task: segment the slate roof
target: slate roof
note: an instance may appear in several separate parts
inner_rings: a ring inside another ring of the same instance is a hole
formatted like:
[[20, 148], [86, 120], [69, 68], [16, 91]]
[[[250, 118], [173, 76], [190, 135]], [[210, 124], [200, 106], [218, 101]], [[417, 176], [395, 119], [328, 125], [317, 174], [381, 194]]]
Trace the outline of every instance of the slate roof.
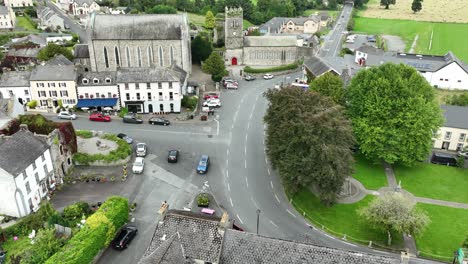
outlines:
[[76, 44], [74, 50], [74, 58], [78, 59], [83, 58], [90, 58], [88, 46], [87, 44]]
[[[218, 231], [218, 225], [220, 221], [219, 217], [204, 215], [178, 210], [169, 210], [166, 215], [163, 221], [158, 223], [150, 245], [139, 263], [141, 264], [152, 263], [161, 263], [150, 261], [158, 256], [152, 253], [157, 250], [173, 254], [180, 254], [180, 251], [173, 249], [169, 252], [161, 248], [162, 246], [167, 247], [168, 245], [164, 243], [178, 233], [177, 241], [183, 249], [184, 256], [188, 258], [214, 263], [218, 261], [218, 256], [221, 254], [222, 236]], [[177, 256], [167, 255], [166, 258], [174, 260]]]
[[183, 244], [181, 242], [180, 234], [177, 232], [168, 239], [162, 242], [162, 244], [153, 252], [139, 261], [139, 264], [172, 264], [176, 263], [180, 264], [184, 264], [195, 263], [189, 259], [185, 256]]
[[72, 65], [74, 64], [63, 55], [61, 54], [56, 54], [54, 57], [47, 62], [47, 65], [52, 65], [63, 66], [68, 65]]
[[284, 25], [289, 21], [293, 21], [295, 25], [303, 25], [306, 21], [311, 20], [315, 21], [316, 23], [320, 22], [320, 18], [316, 15], [312, 15], [308, 17], [297, 17], [293, 18], [285, 17], [274, 17], [260, 26], [259, 29], [260, 32], [268, 32], [268, 29], [270, 29], [270, 33], [280, 33], [279, 31], [282, 27]]
[[56, 56], [44, 65], [38, 65], [32, 70], [30, 80], [33, 81], [71, 81], [76, 80], [76, 73], [74, 65], [69, 60], [65, 58], [61, 58], [60, 56]]
[[304, 62], [305, 67], [316, 77], [318, 77], [328, 72], [332, 71], [338, 74], [339, 74], [339, 72], [327, 63], [320, 58], [316, 56], [312, 56], [305, 59]]
[[322, 263], [333, 264], [338, 263], [355, 264], [392, 264], [401, 263], [397, 259], [363, 253], [318, 246], [297, 242], [266, 237], [250, 233], [227, 229], [224, 236], [223, 247], [220, 263], [225, 264], [262, 263], [312, 263], [317, 264]]
[[30, 71], [5, 71], [1, 77], [0, 82], [0, 87], [28, 87], [28, 89], [30, 85], [29, 80], [31, 73]]
[[17, 57], [36, 58], [41, 48], [24, 48], [18, 49], [12, 48], [8, 50], [7, 55], [7, 56], [16, 57]]
[[8, 7], [1, 5], [0, 6], [0, 15], [9, 15], [9, 12]]
[[[78, 74], [77, 85], [78, 86], [98, 86], [115, 85], [116, 83], [116, 77], [117, 73], [115, 72], [83, 72]], [[98, 79], [100, 83], [96, 84], [94, 83], [93, 79]], [[85, 84], [83, 83], [83, 79], [87, 79], [89, 83]], [[106, 79], [110, 79], [110, 83], [106, 83]]]
[[23, 43], [26, 43], [31, 42], [41, 46], [41, 47], [45, 47], [47, 44], [47, 40], [43, 37], [39, 35], [32, 34], [30, 35], [19, 38], [15, 38], [11, 40], [11, 41], [4, 45], [2, 46], [9, 47]]
[[385, 51], [384, 51], [381, 49], [377, 48], [373, 46], [367, 45], [363, 45], [356, 49], [356, 51], [360, 51], [367, 54], [378, 55], [384, 55]]
[[93, 16], [91, 24], [91, 39], [96, 40], [178, 40], [182, 39], [182, 31], [188, 29], [186, 14], [165, 14], [163, 15], [127, 15], [123, 16], [115, 15], [97, 15]]
[[446, 127], [459, 128], [464, 129], [468, 129], [468, 107], [457, 106], [447, 105], [441, 105], [441, 107], [444, 113], [443, 114], [445, 118], [445, 122], [443, 126]]
[[286, 47], [297, 46], [297, 37], [295, 36], [287, 36], [281, 35], [275, 36], [267, 35], [265, 36], [248, 36], [244, 37], [244, 47]]
[[86, 3], [89, 6], [94, 2], [96, 1], [92, 0], [74, 0], [74, 4], [75, 3], [79, 6], [84, 6], [82, 5]]
[[49, 146], [45, 141], [37, 137], [31, 132], [28, 130], [21, 129], [9, 138], [0, 143], [0, 167], [15, 177], [19, 174], [31, 164], [47, 150]]
[[131, 68], [121, 69], [117, 71], [117, 83], [129, 83], [142, 82], [140, 83], [155, 82], [173, 81], [183, 82], [186, 76], [186, 72], [178, 67], [167, 68], [165, 67], [157, 67], [153, 68]]

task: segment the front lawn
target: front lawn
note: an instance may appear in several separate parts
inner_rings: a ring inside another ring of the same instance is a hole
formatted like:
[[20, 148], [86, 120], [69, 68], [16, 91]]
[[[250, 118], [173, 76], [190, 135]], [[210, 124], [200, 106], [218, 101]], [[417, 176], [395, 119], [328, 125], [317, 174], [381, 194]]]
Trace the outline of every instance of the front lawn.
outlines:
[[373, 190], [378, 190], [379, 188], [387, 186], [387, 180], [384, 168], [382, 164], [376, 164], [372, 162], [367, 160], [362, 154], [356, 154], [355, 157], [356, 162], [355, 165], [355, 171], [352, 177], [359, 181], [364, 185], [366, 189]]
[[34, 26], [26, 17], [22, 16], [17, 16], [17, 25], [18, 27], [22, 27], [24, 30], [33, 31], [39, 31]]
[[440, 165], [421, 163], [417, 163], [415, 166], [410, 168], [401, 166], [396, 166], [394, 169], [397, 181], [401, 181], [402, 188], [410, 192], [416, 196], [430, 198], [434, 199], [464, 203], [468, 203], [468, 170]]
[[[367, 196], [362, 200], [353, 204], [336, 204], [331, 207], [327, 207], [322, 204], [317, 197], [307, 190], [303, 189], [293, 196], [292, 195], [293, 204], [297, 210], [301, 213], [305, 212], [307, 217], [316, 227], [321, 228], [322, 225], [326, 227], [326, 231], [336, 236], [343, 237], [343, 234], [346, 234], [348, 240], [361, 240], [359, 242], [367, 245], [370, 240], [384, 246], [386, 245], [387, 237], [387, 233], [369, 228], [369, 225], [360, 218], [357, 214], [357, 209], [364, 207], [375, 198], [371, 196]], [[393, 248], [402, 248], [403, 243], [401, 235], [393, 235]]]
[[453, 252], [461, 246], [467, 234], [468, 210], [446, 207], [442, 206], [418, 203], [417, 207], [426, 211], [431, 221], [426, 230], [421, 235], [416, 237], [417, 248], [421, 253], [422, 256], [437, 258], [438, 256], [442, 256], [445, 258], [438, 257], [440, 259], [446, 261], [452, 261]]

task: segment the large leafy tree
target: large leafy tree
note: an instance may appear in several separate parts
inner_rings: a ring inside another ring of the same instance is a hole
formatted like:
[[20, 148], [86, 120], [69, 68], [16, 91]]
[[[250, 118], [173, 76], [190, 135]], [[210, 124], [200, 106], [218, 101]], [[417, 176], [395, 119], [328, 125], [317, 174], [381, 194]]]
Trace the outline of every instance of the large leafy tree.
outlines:
[[37, 58], [42, 61], [47, 61], [54, 57], [56, 54], [60, 54], [64, 55], [67, 59], [72, 60], [73, 60], [73, 56], [71, 51], [65, 47], [52, 43], [49, 43], [46, 47], [39, 51]]
[[350, 149], [354, 143], [351, 126], [348, 120], [344, 117], [342, 107], [334, 103], [331, 99], [309, 90], [305, 91], [297, 87], [270, 90], [265, 93], [265, 97], [269, 100], [268, 110], [264, 118], [265, 122], [268, 126], [266, 142], [268, 155], [274, 167], [278, 169], [284, 184], [289, 191], [294, 192], [301, 187], [308, 187], [312, 184], [318, 187], [320, 199], [327, 204], [332, 203], [341, 189], [345, 178], [352, 174], [353, 162], [353, 157]]
[[413, 67], [388, 63], [377, 67], [360, 71], [352, 80], [350, 85], [347, 89], [347, 102], [348, 114], [352, 121], [355, 136], [360, 147], [361, 152], [369, 159], [378, 161], [383, 160], [391, 164], [400, 163], [410, 167], [414, 162], [425, 159], [431, 150], [433, 132], [437, 131], [442, 122], [441, 110], [435, 99], [434, 89]]
[[318, 92], [323, 95], [332, 98], [335, 103], [342, 104], [343, 102], [343, 98], [345, 94], [344, 84], [341, 78], [338, 76], [329, 72], [313, 80], [310, 84], [311, 89]]
[[212, 80], [215, 81], [219, 81], [221, 80], [223, 76], [227, 75], [227, 73], [223, 58], [216, 52], [212, 52], [209, 57], [205, 60], [202, 66], [202, 69], [204, 72], [212, 75]]
[[415, 13], [416, 13], [422, 10], [422, 1], [424, 0], [413, 0], [411, 7], [412, 11]]
[[391, 4], [394, 5], [396, 4], [396, 0], [380, 0], [380, 4], [381, 6], [385, 6], [385, 9], [389, 9], [389, 5]]
[[216, 26], [215, 17], [211, 11], [207, 11], [205, 17], [205, 22], [204, 27], [208, 29], [212, 29]]
[[208, 58], [209, 56], [212, 52], [212, 45], [208, 37], [202, 36], [200, 34], [192, 41], [191, 45], [192, 57], [194, 63], [200, 63]]
[[387, 232], [388, 238], [387, 245], [391, 245], [392, 238], [391, 233], [395, 232], [400, 234], [403, 233], [415, 235], [421, 233], [425, 227], [430, 221], [427, 215], [423, 212], [415, 208], [415, 204], [406, 198], [400, 193], [389, 193], [375, 199], [367, 206], [358, 211], [359, 215], [372, 225], [373, 227]]
[[155, 6], [148, 10], [147, 13], [152, 14], [175, 14], [177, 13], [177, 9], [175, 7], [167, 5], [155, 5]]

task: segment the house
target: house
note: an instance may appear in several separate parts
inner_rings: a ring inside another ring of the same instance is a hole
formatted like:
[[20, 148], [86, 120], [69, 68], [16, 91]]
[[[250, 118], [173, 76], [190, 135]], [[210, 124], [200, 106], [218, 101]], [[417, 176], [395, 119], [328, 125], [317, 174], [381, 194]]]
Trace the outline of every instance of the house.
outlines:
[[37, 55], [38, 57], [39, 52], [42, 48], [41, 46], [33, 43], [26, 43], [24, 44], [17, 44], [10, 46], [8, 51], [5, 56], [4, 64], [9, 65], [13, 68], [17, 70], [26, 70], [31, 67], [38, 63]]
[[118, 98], [119, 93], [116, 81], [116, 72], [82, 72], [78, 74], [77, 83], [77, 88], [78, 102], [76, 107], [82, 107], [95, 108], [99, 111], [106, 107], [112, 107], [115, 109], [120, 109]]
[[328, 72], [330, 72], [337, 75], [341, 75], [341, 71], [337, 69], [321, 58], [320, 58], [316, 56], [310, 56], [312, 57], [307, 57], [304, 61], [303, 65], [309, 79], [311, 78], [312, 80]]
[[17, 100], [22, 104], [24, 104], [31, 101], [31, 97], [29, 80], [31, 72], [29, 71], [5, 71], [0, 79], [0, 99], [5, 98], [10, 98], [14, 97]]
[[100, 7], [95, 0], [73, 0], [70, 4], [70, 13], [73, 15], [78, 16], [83, 15], [87, 15], [94, 12], [98, 12], [100, 11]]
[[38, 108], [49, 109], [56, 109], [59, 105], [59, 99], [64, 107], [72, 107], [77, 103], [76, 86], [76, 72], [73, 63], [60, 54], [48, 61], [43, 65], [39, 65], [34, 69], [32, 70], [30, 78], [30, 88], [32, 100], [38, 100]]
[[3, 214], [15, 217], [20, 217], [25, 216], [38, 209], [40, 202], [44, 199], [50, 190], [55, 188], [55, 177], [51, 153], [50, 146], [45, 139], [30, 132], [24, 124], [21, 129], [10, 137], [6, 136], [0, 135], [0, 201], [0, 214]]
[[19, 46], [31, 43], [36, 45], [41, 48], [46, 46], [47, 45], [47, 41], [43, 36], [36, 34], [31, 34], [26, 36], [18, 38], [14, 38], [10, 40], [11, 41], [3, 45], [2, 46], [3, 51], [6, 52], [11, 48], [9, 47]]
[[468, 107], [457, 106], [447, 105], [440, 105], [444, 113], [445, 121], [444, 125], [434, 134], [433, 141], [434, 142], [433, 147], [439, 149], [450, 150], [455, 151], [459, 151], [468, 146]]
[[49, 28], [54, 31], [56, 30], [65, 29], [65, 24], [64, 19], [55, 13], [51, 8], [47, 7], [38, 12], [38, 14], [39, 24], [41, 29], [44, 30], [47, 28]]
[[273, 238], [251, 233], [232, 230], [233, 222], [225, 213], [221, 218], [209, 215], [202, 215], [197, 213], [177, 210], [170, 210], [161, 208], [162, 219], [158, 222], [149, 246], [138, 263], [143, 264], [166, 263], [202, 263], [225, 264], [254, 263], [311, 263], [318, 264], [325, 263], [394, 264], [401, 263], [398, 259], [364, 253], [313, 245], [302, 242]]
[[319, 14], [318, 12], [319, 19], [320, 17], [320, 22], [321, 28], [325, 28], [332, 22], [332, 18], [329, 14], [328, 12], [320, 12]]
[[33, 6], [33, 1], [31, 0], [4, 0], [4, 4], [5, 6], [14, 7], [24, 7]]
[[261, 34], [265, 34], [294, 33], [298, 33], [314, 34], [321, 30], [321, 23], [320, 16], [312, 15], [308, 17], [298, 17], [294, 18], [280, 17], [275, 17], [271, 19], [259, 27], [259, 31]]
[[187, 80], [187, 75], [185, 71], [176, 65], [170, 68], [161, 67], [151, 68], [132, 68], [122, 69], [117, 72], [116, 82], [119, 90], [120, 98], [120, 103], [122, 107], [127, 107], [129, 112], [140, 113], [153, 113], [157, 112], [172, 113], [180, 113], [181, 107], [181, 101], [183, 96], [186, 92]]
[[16, 16], [13, 10], [10, 6], [6, 6], [0, 5], [0, 30], [12, 30], [15, 28], [16, 22]]

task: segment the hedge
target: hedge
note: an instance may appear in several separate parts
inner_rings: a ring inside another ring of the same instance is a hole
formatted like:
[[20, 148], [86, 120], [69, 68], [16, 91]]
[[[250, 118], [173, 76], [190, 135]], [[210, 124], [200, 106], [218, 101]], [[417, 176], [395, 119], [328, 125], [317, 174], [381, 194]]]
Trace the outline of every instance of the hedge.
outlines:
[[299, 67], [299, 63], [297, 62], [291, 64], [273, 67], [269, 68], [256, 69], [249, 67], [251, 66], [247, 66], [244, 68], [244, 72], [249, 73], [264, 73], [275, 72], [291, 70], [297, 69]]
[[132, 154], [132, 146], [125, 141], [121, 139], [114, 135], [106, 134], [101, 137], [108, 140], [115, 141], [118, 145], [118, 149], [110, 151], [108, 155], [98, 154], [76, 153], [73, 157], [73, 161], [78, 163], [81, 165], [89, 165], [89, 163], [97, 161], [103, 161], [107, 163], [124, 159], [128, 157], [128, 156]]
[[45, 264], [54, 264], [58, 263], [65, 264], [82, 264], [91, 263], [99, 251], [107, 247], [114, 237], [115, 233], [128, 221], [128, 200], [122, 197], [114, 196], [108, 199], [99, 209], [99, 210], [87, 219], [84, 226], [76, 235], [72, 237], [64, 247], [45, 262]]
[[37, 231], [38, 230], [44, 227], [44, 223], [47, 221], [50, 216], [56, 213], [56, 212], [52, 207], [50, 203], [46, 201], [44, 201], [38, 211], [22, 218], [15, 224], [4, 229], [3, 230], [7, 237], [20, 236], [25, 236], [29, 234], [33, 229]]

